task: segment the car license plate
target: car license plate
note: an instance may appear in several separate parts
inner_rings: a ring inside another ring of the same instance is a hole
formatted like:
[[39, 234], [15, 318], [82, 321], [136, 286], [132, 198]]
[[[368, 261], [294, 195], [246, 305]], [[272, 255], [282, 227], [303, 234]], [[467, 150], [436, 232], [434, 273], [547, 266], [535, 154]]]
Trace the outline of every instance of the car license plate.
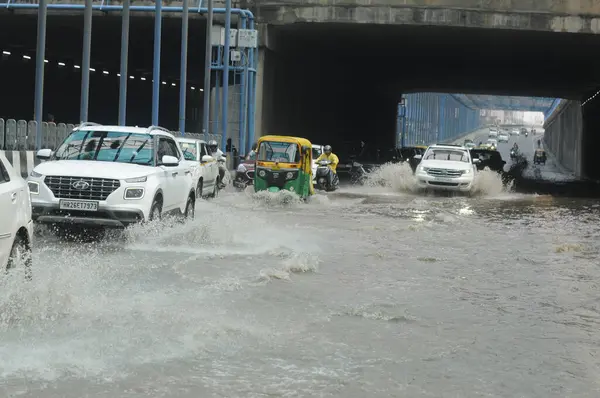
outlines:
[[94, 201], [70, 200], [60, 200], [59, 205], [60, 210], [73, 210], [94, 211], [98, 211], [98, 202]]
[[435, 181], [444, 182], [452, 182], [452, 180], [448, 178], [441, 177], [437, 177], [436, 176]]

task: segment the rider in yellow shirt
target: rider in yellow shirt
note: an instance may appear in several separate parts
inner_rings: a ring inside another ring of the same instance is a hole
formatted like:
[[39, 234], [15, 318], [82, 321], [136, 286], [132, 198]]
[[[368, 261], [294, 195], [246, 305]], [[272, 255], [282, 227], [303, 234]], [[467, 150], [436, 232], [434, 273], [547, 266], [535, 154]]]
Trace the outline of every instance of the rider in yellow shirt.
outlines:
[[328, 166], [332, 172], [328, 177], [328, 183], [331, 185], [333, 181], [334, 174], [336, 174], [336, 168], [339, 163], [339, 159], [336, 155], [332, 153], [332, 148], [329, 144], [324, 147], [324, 153], [319, 156], [316, 160], [317, 165], [321, 160], [326, 160], [332, 162]]

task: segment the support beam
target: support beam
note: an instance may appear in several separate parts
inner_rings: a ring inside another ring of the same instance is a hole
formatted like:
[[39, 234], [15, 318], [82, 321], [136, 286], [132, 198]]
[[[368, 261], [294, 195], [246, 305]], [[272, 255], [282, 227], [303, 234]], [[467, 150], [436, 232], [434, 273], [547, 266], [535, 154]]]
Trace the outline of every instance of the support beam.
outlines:
[[36, 123], [36, 149], [42, 149], [42, 134], [44, 87], [45, 51], [46, 31], [47, 9], [47, 0], [39, 0], [37, 35], [36, 62], [35, 91], [34, 112]]
[[222, 114], [221, 113], [222, 121], [222, 138], [221, 147], [223, 152], [225, 152], [228, 135], [228, 103], [229, 96], [228, 92], [229, 80], [230, 45], [231, 19], [231, 0], [225, 0], [226, 7], [225, 20], [225, 36], [223, 60], [223, 83]]
[[182, 27], [181, 52], [180, 67], [181, 67], [180, 78], [180, 87], [179, 110], [179, 130], [182, 136], [185, 132], [186, 118], [186, 105], [187, 83], [187, 62], [188, 40], [189, 5], [189, 0], [183, 0]]
[[210, 107], [211, 89], [211, 74], [212, 52], [212, 37], [213, 15], [213, 0], [208, 0], [208, 8], [207, 21], [206, 36], [205, 59], [204, 72], [203, 115], [202, 134], [209, 134]]
[[80, 117], [81, 122], [88, 122], [89, 95], [90, 75], [91, 42], [92, 36], [92, 0], [85, 0], [84, 21], [83, 44], [83, 53], [81, 73], [82, 73], [81, 88]]
[[162, 11], [162, 0], [156, 0], [155, 9], [154, 43], [153, 77], [152, 115], [152, 125], [159, 125], [159, 105], [160, 85], [161, 83], [160, 78], [161, 44]]
[[130, 27], [130, 0], [123, 0], [122, 28], [121, 39], [120, 70], [119, 102], [119, 108], [118, 121], [119, 125], [126, 126], [127, 91], [128, 63], [129, 25]]

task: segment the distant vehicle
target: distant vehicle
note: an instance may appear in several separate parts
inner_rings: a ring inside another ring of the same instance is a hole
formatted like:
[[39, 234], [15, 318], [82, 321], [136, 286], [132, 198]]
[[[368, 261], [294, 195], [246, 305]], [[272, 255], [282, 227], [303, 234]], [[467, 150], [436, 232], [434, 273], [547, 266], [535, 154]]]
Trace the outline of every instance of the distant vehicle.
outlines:
[[472, 139], [465, 139], [463, 144], [466, 148], [470, 149], [475, 147], [475, 144]]
[[255, 171], [256, 157], [255, 153], [248, 159], [243, 159], [238, 166], [236, 170], [235, 178], [233, 182], [234, 187], [238, 189], [243, 190], [249, 186], [253, 186], [254, 177]]
[[316, 182], [316, 174], [318, 166], [316, 159], [323, 154], [324, 150], [324, 146], [322, 145], [312, 144], [312, 170], [313, 182], [317, 183]]
[[495, 127], [490, 127], [488, 136], [491, 138], [494, 138], [498, 136], [498, 129]]
[[509, 141], [509, 136], [505, 132], [501, 132], [498, 136], [498, 142], [503, 143], [508, 143]]
[[546, 155], [545, 150], [541, 149], [536, 149], [533, 160], [534, 162], [534, 164], [544, 164], [545, 166], [546, 160]]
[[471, 155], [468, 149], [463, 146], [439, 145], [437, 144], [429, 146], [424, 155], [415, 155], [415, 158], [420, 159], [420, 163], [417, 168], [415, 174], [419, 188], [425, 189], [466, 192], [470, 192], [473, 186], [474, 177], [477, 172], [476, 164], [479, 164], [479, 159], [472, 159]]
[[493, 139], [491, 138], [487, 140], [487, 144], [490, 145], [493, 149], [497, 148], [498, 142], [496, 139]]
[[190, 138], [177, 137], [176, 139], [183, 152], [184, 159], [190, 163], [194, 185], [196, 188], [196, 198], [207, 197], [213, 197], [217, 196], [219, 187], [219, 171], [217, 161], [209, 153], [206, 142], [202, 140]]
[[23, 266], [26, 279], [31, 279], [31, 258], [33, 231], [32, 211], [30, 193], [26, 182], [13, 168], [4, 155], [0, 151], [0, 269], [7, 270]]

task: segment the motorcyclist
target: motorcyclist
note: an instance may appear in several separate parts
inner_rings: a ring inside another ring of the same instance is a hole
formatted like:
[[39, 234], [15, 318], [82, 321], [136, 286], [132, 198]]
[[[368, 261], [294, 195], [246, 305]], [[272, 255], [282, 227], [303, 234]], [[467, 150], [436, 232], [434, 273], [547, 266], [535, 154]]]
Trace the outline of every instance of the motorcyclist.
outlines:
[[222, 188], [226, 185], [223, 183], [227, 169], [224, 161], [220, 161], [224, 159], [224, 153], [218, 148], [218, 144], [216, 140], [212, 140], [208, 142], [208, 149], [212, 157], [218, 162], [220, 187]]
[[246, 160], [250, 160], [254, 158], [256, 155], [257, 146], [257, 142], [254, 142], [252, 146], [251, 150], [248, 154], [247, 153]]
[[513, 151], [518, 152], [519, 148], [518, 144], [515, 142], [513, 145], [512, 150], [515, 150]]
[[329, 161], [330, 163], [327, 167], [332, 171], [328, 175], [328, 183], [330, 186], [333, 185], [333, 181], [337, 166], [339, 163], [339, 159], [336, 155], [332, 153], [332, 147], [329, 145], [324, 145], [324, 151], [316, 160], [317, 165], [320, 161], [325, 160]]
[[541, 148], [541, 140], [539, 139], [538, 138], [537, 143], [538, 148]]

